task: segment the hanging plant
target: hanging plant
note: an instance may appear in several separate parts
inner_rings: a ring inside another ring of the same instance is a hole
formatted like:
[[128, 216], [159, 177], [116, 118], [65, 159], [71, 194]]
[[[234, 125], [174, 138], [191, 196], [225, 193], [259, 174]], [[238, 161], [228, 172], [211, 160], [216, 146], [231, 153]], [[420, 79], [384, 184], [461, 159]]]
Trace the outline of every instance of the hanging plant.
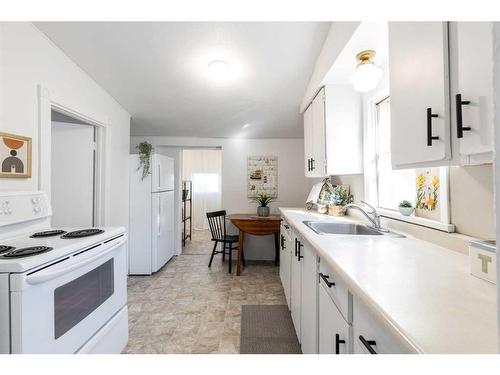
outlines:
[[142, 168], [142, 178], [140, 179], [144, 180], [150, 173], [151, 175], [150, 167], [151, 157], [151, 153], [153, 148], [151, 144], [147, 142], [141, 142], [140, 144], [135, 147], [139, 150], [139, 165], [137, 169], [138, 170]]

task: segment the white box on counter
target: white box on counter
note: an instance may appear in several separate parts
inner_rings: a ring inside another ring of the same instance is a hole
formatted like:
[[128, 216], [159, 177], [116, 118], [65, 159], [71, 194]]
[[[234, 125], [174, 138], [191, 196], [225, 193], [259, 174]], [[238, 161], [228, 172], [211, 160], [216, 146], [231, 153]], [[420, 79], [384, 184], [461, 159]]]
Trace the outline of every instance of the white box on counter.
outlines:
[[470, 270], [472, 275], [486, 280], [496, 284], [497, 280], [496, 253], [496, 241], [489, 241], [471, 240], [469, 244]]

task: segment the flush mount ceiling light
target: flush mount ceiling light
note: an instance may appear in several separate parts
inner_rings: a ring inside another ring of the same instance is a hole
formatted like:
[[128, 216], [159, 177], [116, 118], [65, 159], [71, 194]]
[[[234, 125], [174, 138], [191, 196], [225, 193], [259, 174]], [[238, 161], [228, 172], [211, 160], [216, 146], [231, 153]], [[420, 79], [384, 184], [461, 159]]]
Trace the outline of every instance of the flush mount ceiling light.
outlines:
[[376, 54], [376, 52], [372, 50], [366, 50], [362, 51], [356, 55], [356, 59], [358, 62], [356, 69], [353, 73], [350, 78], [350, 82], [353, 86], [355, 91], [362, 92], [367, 92], [375, 88], [382, 77], [382, 72], [380, 68], [376, 67], [373, 61]]
[[223, 60], [212, 60], [208, 65], [210, 77], [217, 81], [224, 81], [230, 78], [231, 74], [231, 68], [228, 62], [227, 62]]
[[247, 123], [243, 125], [242, 128], [243, 129], [247, 128], [251, 125]]

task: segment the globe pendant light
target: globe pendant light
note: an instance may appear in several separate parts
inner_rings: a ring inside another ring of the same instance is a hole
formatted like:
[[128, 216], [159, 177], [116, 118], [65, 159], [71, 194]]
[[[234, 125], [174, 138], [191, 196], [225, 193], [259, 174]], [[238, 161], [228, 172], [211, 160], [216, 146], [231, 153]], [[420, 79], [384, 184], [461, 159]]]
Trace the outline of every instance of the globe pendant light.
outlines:
[[361, 52], [356, 55], [356, 59], [358, 62], [356, 69], [353, 73], [350, 78], [350, 82], [353, 86], [355, 91], [362, 92], [367, 92], [373, 89], [377, 86], [379, 82], [382, 77], [382, 72], [380, 68], [376, 67], [373, 61], [375, 56], [376, 52], [372, 50], [366, 50]]

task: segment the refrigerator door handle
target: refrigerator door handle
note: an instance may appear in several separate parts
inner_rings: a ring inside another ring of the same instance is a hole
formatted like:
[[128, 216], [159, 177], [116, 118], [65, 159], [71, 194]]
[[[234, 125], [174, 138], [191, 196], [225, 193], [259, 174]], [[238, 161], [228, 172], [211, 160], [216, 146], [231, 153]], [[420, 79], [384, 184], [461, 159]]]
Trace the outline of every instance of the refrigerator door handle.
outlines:
[[161, 166], [158, 162], [157, 169], [158, 167], [158, 188], [160, 191], [161, 185]]
[[158, 225], [158, 237], [162, 236], [161, 235], [161, 198], [159, 194], [158, 197], [158, 221], [157, 219]]

